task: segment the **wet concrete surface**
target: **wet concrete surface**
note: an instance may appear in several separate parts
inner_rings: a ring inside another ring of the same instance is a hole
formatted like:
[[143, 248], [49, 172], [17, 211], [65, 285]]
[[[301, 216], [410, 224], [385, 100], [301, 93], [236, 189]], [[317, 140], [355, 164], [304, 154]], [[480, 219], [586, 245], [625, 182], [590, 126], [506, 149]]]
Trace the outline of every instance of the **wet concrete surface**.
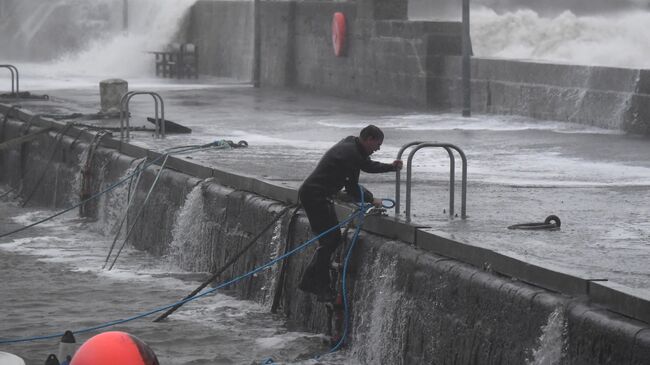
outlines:
[[[191, 135], [170, 135], [164, 140], [153, 139], [150, 132], [134, 132], [132, 143], [157, 150], [173, 146], [207, 142], [219, 139], [247, 140], [249, 148], [201, 152], [184, 158], [212, 167], [226, 169], [298, 187], [327, 149], [343, 137], [354, 134], [369, 123], [377, 124], [387, 134], [383, 147], [373, 158], [385, 162], [391, 162], [403, 144], [417, 140], [453, 143], [464, 150], [468, 158], [467, 220], [449, 219], [445, 211], [448, 207], [449, 159], [445, 151], [430, 149], [420, 151], [413, 162], [413, 222], [450, 234], [457, 240], [494, 250], [532, 263], [551, 266], [590, 279], [607, 279], [650, 293], [650, 226], [648, 222], [650, 179], [650, 141], [644, 138], [576, 124], [487, 115], [462, 118], [459, 114], [445, 114], [416, 111], [285, 90], [256, 89], [244, 84], [199, 85], [131, 85], [131, 90], [153, 89], [164, 97], [166, 118], [194, 129]], [[96, 113], [99, 109], [99, 88], [82, 87], [73, 89], [44, 91], [52, 100], [23, 102], [24, 107], [39, 113]], [[394, 174], [362, 174], [361, 182], [378, 196], [394, 198]], [[510, 224], [543, 221], [551, 213], [563, 219], [560, 231], [523, 231], [506, 229]], [[145, 116], [153, 116], [153, 102], [147, 97], [132, 99], [132, 126], [145, 125]], [[456, 211], [460, 212], [460, 161], [457, 157]], [[119, 126], [119, 120], [83, 121], [105, 126]]]

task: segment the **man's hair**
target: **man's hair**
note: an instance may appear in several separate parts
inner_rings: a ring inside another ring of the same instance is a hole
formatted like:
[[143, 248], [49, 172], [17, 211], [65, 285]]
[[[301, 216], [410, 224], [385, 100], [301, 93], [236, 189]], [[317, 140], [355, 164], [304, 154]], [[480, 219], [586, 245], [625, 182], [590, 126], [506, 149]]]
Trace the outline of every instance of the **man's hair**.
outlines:
[[369, 125], [364, 128], [360, 131], [359, 138], [362, 140], [366, 140], [369, 138], [377, 139], [379, 140], [383, 140], [384, 138], [384, 134], [380, 128], [374, 125]]

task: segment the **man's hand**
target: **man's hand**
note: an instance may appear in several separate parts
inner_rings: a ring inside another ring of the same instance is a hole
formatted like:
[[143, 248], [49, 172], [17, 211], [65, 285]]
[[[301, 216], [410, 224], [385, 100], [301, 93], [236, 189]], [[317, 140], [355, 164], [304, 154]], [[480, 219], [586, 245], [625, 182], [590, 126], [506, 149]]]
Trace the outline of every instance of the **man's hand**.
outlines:
[[377, 208], [381, 208], [382, 206], [382, 199], [377, 198], [373, 198], [373, 203], [372, 201], [373, 206], [375, 206]]
[[394, 167], [396, 171], [402, 170], [403, 164], [402, 160], [395, 160], [392, 164]]

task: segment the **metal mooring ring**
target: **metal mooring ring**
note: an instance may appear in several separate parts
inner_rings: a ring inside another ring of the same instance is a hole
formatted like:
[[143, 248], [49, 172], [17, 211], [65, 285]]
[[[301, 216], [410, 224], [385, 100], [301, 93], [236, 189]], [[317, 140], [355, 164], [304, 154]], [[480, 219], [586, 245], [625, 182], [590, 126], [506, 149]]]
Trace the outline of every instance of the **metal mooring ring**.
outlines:
[[539, 222], [525, 223], [512, 225], [507, 227], [509, 229], [534, 230], [559, 230], [561, 226], [561, 220], [555, 215], [549, 215], [543, 223]]

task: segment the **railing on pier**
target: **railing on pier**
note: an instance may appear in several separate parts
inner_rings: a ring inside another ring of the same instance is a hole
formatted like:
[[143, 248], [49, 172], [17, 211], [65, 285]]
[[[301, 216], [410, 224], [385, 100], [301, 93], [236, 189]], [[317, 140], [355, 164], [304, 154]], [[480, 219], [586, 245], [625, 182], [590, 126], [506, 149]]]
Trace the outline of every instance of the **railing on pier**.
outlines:
[[[132, 91], [127, 93], [121, 98], [120, 105], [120, 137], [123, 141], [126, 135], [126, 140], [130, 140], [130, 120], [129, 105], [131, 98], [137, 95], [151, 95], [153, 98], [155, 106], [155, 118], [154, 122], [155, 126], [155, 138], [165, 138], [165, 127], [164, 104], [162, 97], [158, 93], [146, 91]], [[160, 119], [159, 116], [159, 101], [160, 103]]]
[[[411, 217], [411, 196], [412, 174], [412, 161], [416, 152], [424, 148], [442, 148], [446, 150], [450, 159], [450, 181], [449, 188], [450, 192], [449, 201], [449, 213], [450, 217], [454, 217], [455, 194], [455, 158], [452, 150], [457, 151], [462, 160], [462, 181], [461, 204], [461, 218], [466, 219], [466, 201], [467, 179], [467, 161], [465, 153], [458, 147], [452, 144], [431, 142], [413, 141], [402, 146], [397, 155], [396, 159], [400, 161], [405, 150], [410, 147], [415, 146], [410, 152], [407, 159], [406, 170], [407, 177], [406, 182], [406, 201], [405, 205], [406, 221], [410, 223]], [[396, 171], [395, 207], [395, 214], [400, 215], [401, 190], [401, 171]]]
[[17, 97], [19, 97], [20, 93], [19, 88], [19, 74], [18, 70], [15, 66], [8, 64], [0, 64], [0, 68], [8, 68], [11, 73], [11, 95]]

